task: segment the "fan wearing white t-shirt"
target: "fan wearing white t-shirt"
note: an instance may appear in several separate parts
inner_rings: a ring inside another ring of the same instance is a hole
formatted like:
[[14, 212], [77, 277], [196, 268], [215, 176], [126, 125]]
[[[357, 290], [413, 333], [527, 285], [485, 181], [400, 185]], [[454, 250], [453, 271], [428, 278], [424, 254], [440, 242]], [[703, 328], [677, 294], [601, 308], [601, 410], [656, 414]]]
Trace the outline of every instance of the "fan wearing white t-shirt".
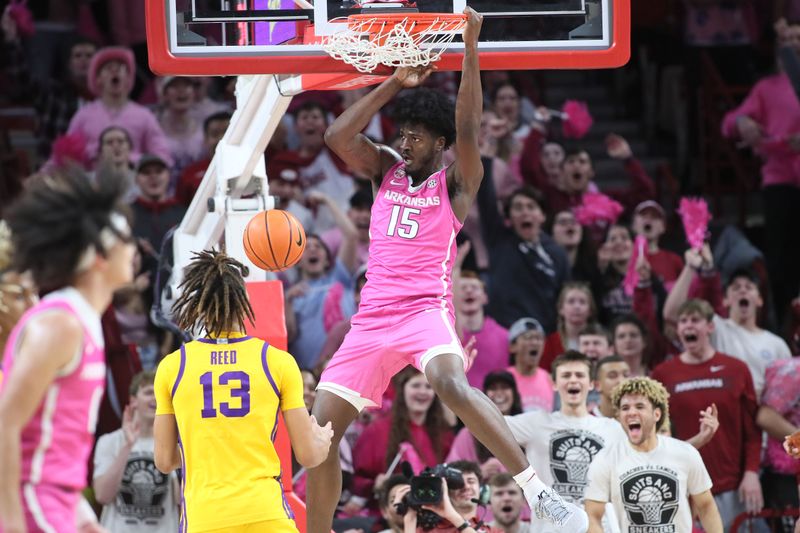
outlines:
[[693, 525], [692, 508], [696, 512], [706, 533], [723, 533], [722, 520], [711, 492], [712, 482], [698, 451], [687, 442], [656, 434], [668, 417], [668, 393], [660, 382], [642, 377], [627, 380], [615, 389], [613, 397], [619, 418], [627, 438], [603, 449], [589, 468], [587, 489], [585, 495], [585, 506], [590, 522], [588, 533], [601, 533], [603, 529], [601, 525], [608, 503], [612, 503], [621, 530], [630, 533], [691, 533]]
[[552, 372], [561, 406], [558, 412], [533, 411], [505, 418], [516, 440], [525, 450], [527, 458], [543, 482], [550, 485], [564, 498], [575, 503], [582, 501], [586, 485], [586, 473], [593, 459], [605, 447], [625, 439], [625, 434], [617, 420], [590, 415], [587, 406], [587, 395], [592, 388], [591, 373], [591, 362], [588, 357], [574, 350], [569, 350], [553, 361]]
[[[747, 365], [751, 373], [756, 394], [756, 398], [760, 398], [764, 386], [766, 369], [774, 360], [791, 358], [792, 354], [786, 342], [777, 335], [758, 327], [757, 319], [764, 302], [759, 289], [758, 278], [755, 273], [747, 269], [738, 269], [730, 275], [725, 286], [722, 303], [728, 311], [729, 319], [715, 314], [713, 318], [714, 329], [710, 342], [716, 350], [741, 360]], [[719, 273], [713, 270], [713, 258], [707, 247], [702, 251], [690, 250], [686, 252], [686, 264], [664, 304], [664, 319], [677, 321], [677, 312], [681, 305], [690, 298], [702, 298], [714, 305], [715, 296], [719, 294]]]

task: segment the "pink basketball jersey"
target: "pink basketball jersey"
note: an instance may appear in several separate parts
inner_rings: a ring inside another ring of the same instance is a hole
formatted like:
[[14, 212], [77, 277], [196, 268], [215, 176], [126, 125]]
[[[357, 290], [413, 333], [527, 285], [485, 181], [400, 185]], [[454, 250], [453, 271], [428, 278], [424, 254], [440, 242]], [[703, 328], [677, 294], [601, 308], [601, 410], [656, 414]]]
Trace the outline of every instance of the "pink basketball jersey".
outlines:
[[456, 236], [462, 225], [451, 209], [446, 182], [446, 168], [436, 172], [414, 188], [410, 177], [406, 174], [404, 162], [399, 162], [391, 168], [383, 179], [371, 210], [369, 257], [367, 271], [367, 282], [362, 291], [360, 308], [394, 305], [423, 309], [440, 308], [453, 312], [452, 300], [451, 271], [456, 252]]
[[75, 315], [83, 327], [83, 345], [72, 361], [61, 371], [47, 389], [40, 406], [22, 431], [21, 438], [22, 469], [20, 479], [21, 483], [57, 485], [64, 488], [80, 490], [86, 486], [88, 460], [92, 447], [97, 415], [105, 384], [105, 367], [104, 346], [100, 317], [75, 288], [66, 288], [50, 294], [25, 314], [12, 331], [7, 344], [3, 364], [4, 380], [0, 392], [8, 385], [15, 360], [15, 348], [21, 332], [32, 317], [48, 311], [63, 310]]

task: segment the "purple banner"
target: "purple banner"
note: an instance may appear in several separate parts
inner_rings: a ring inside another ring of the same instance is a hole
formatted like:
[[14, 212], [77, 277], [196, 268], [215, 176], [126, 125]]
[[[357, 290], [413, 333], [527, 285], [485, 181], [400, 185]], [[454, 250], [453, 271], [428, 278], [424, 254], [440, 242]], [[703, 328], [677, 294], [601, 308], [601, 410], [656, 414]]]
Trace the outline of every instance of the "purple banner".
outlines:
[[[296, 37], [297, 21], [288, 21], [286, 22], [261, 22], [253, 23], [254, 29], [254, 45], [278, 45]], [[252, 0], [253, 5], [252, 9], [260, 10], [277, 9], [294, 9], [296, 6], [293, 0]]]

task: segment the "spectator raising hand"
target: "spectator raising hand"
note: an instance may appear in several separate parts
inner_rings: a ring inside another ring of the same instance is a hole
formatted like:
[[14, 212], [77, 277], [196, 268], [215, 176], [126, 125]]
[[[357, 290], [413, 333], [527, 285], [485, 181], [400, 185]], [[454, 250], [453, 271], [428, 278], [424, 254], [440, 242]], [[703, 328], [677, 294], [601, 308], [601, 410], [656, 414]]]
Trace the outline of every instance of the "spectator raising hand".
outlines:
[[612, 133], [611, 133], [606, 137], [605, 141], [607, 152], [609, 156], [615, 159], [625, 161], [633, 157], [633, 153], [629, 144], [622, 136]]

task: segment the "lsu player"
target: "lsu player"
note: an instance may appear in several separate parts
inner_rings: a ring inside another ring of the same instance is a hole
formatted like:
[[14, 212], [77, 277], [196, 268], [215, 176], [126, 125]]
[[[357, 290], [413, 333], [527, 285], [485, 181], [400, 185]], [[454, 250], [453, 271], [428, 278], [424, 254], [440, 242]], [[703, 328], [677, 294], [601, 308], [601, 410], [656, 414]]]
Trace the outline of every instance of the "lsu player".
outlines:
[[187, 343], [163, 359], [158, 367], [154, 385], [157, 404], [154, 432], [156, 467], [166, 474], [181, 466], [183, 491], [180, 532], [297, 532], [292, 512], [283, 496], [280, 461], [274, 445], [279, 413], [283, 414], [296, 457], [305, 468], [314, 467], [327, 457], [332, 435], [330, 424], [321, 428], [306, 410], [303, 395], [303, 383], [298, 366], [291, 355], [243, 332], [245, 319], [254, 319], [243, 278], [247, 266], [221, 252], [203, 250], [186, 268], [181, 294], [173, 308], [179, 327], [191, 332], [201, 329], [207, 335]]
[[83, 504], [80, 491], [84, 488], [99, 404], [104, 392], [106, 372], [100, 315], [111, 303], [113, 292], [132, 280], [135, 248], [128, 223], [120, 208], [124, 178], [100, 172], [96, 186], [82, 173], [36, 176], [6, 214], [12, 236], [14, 269], [20, 272], [30, 271], [36, 286], [48, 295], [21, 317], [7, 340], [3, 362], [4, 379], [0, 390], [0, 532], [75, 532]]
[[[317, 533], [329, 532], [342, 483], [337, 446], [346, 428], [364, 407], [378, 405], [391, 377], [409, 364], [422, 371], [441, 400], [463, 421], [473, 435], [500, 460], [522, 488], [528, 502], [540, 518], [555, 524], [564, 533], [584, 533], [589, 521], [583, 510], [564, 500], [540, 480], [515, 441], [501, 413], [487, 397], [469, 385], [465, 375], [466, 357], [454, 329], [451, 272], [456, 251], [455, 239], [478, 192], [484, 173], [478, 141], [483, 99], [478, 58], [478, 39], [483, 17], [469, 7], [464, 10], [467, 20], [463, 35], [464, 48], [463, 71], [455, 105], [441, 92], [417, 88], [428, 78], [434, 67], [398, 68], [386, 81], [344, 111], [324, 134], [328, 146], [357, 174], [371, 177], [375, 199], [372, 210], [367, 281], [349, 333], [321, 376], [312, 413], [323, 423], [332, 422], [335, 436], [328, 458], [318, 467], [308, 471], [308, 532]], [[374, 115], [403, 89], [413, 89], [394, 103], [394, 116], [400, 128], [400, 156], [385, 146], [376, 145], [361, 133]], [[442, 155], [451, 144], [455, 145], [456, 162], [444, 168]], [[536, 254], [535, 246], [520, 241], [519, 246]], [[459, 531], [474, 533], [469, 524], [463, 524]]]

